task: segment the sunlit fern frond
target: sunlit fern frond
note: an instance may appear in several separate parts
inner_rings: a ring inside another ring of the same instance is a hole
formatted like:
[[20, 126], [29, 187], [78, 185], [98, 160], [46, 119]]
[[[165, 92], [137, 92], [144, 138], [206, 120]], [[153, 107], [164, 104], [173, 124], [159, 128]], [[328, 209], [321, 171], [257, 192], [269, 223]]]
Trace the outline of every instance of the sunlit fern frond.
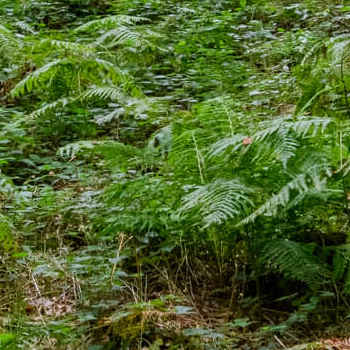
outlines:
[[[290, 158], [294, 157], [299, 146], [298, 138], [315, 137], [323, 132], [333, 121], [329, 118], [308, 117], [300, 116], [296, 120], [289, 116], [280, 119], [258, 123], [254, 128], [260, 131], [253, 132], [249, 135], [240, 133], [235, 134], [229, 137], [221, 139], [209, 147], [208, 156], [210, 158], [221, 156], [228, 152], [232, 154], [242, 149], [250, 146], [250, 142], [254, 146], [255, 154], [253, 161], [265, 161], [269, 159], [273, 159], [279, 161], [285, 166]], [[245, 144], [244, 140], [249, 138], [249, 144]]]
[[117, 46], [125, 44], [131, 46], [138, 48], [143, 47], [152, 47], [154, 46], [147, 38], [151, 36], [155, 37], [156, 36], [160, 36], [153, 32], [141, 31], [136, 31], [125, 26], [118, 26], [120, 27], [110, 30], [98, 38], [95, 45], [105, 46], [110, 49]]
[[157, 147], [160, 151], [163, 156], [167, 155], [170, 151], [171, 151], [172, 147], [173, 134], [171, 124], [160, 129], [154, 134], [153, 134], [148, 143], [149, 147]]
[[298, 148], [299, 144], [297, 140], [290, 134], [288, 129], [282, 128], [278, 128], [274, 134], [270, 136], [263, 140], [259, 140], [259, 136], [253, 141], [258, 145], [255, 157], [253, 158], [253, 162], [269, 161], [273, 161], [275, 160], [281, 163], [285, 169], [286, 168], [288, 160], [294, 157]]
[[98, 100], [107, 100], [123, 102], [125, 101], [127, 97], [123, 91], [120, 87], [112, 86], [93, 86], [89, 88], [82, 94], [81, 98], [84, 100], [90, 100], [95, 98]]
[[89, 58], [93, 54], [95, 54], [96, 50], [94, 46], [91, 44], [82, 44], [74, 42], [58, 40], [54, 39], [43, 39], [38, 43], [37, 48], [56, 49], [63, 50], [69, 52], [73, 55]]
[[17, 21], [13, 23], [13, 26], [20, 29], [23, 33], [24, 32], [32, 34], [37, 34], [37, 33], [27, 22], [23, 21]]
[[[126, 82], [127, 76], [124, 71], [114, 64], [106, 60], [97, 58], [77, 61], [77, 60], [71, 58], [55, 59], [29, 74], [12, 89], [11, 93], [13, 97], [17, 97], [26, 93], [27, 92], [32, 92], [35, 88], [46, 89], [50, 86], [54, 78], [58, 75], [63, 79], [63, 69], [75, 76], [75, 84], [79, 85], [79, 79], [84, 78], [93, 82], [97, 80], [106, 80], [110, 79], [115, 82]], [[105, 78], [103, 78], [103, 73], [105, 74]], [[66, 91], [67, 95], [70, 91]]]
[[11, 31], [4, 26], [0, 25], [0, 51], [2, 54], [7, 56], [14, 55], [24, 46], [23, 42], [16, 37]]
[[105, 141], [99, 141], [95, 140], [91, 141], [85, 140], [83, 141], [79, 141], [66, 145], [63, 147], [59, 148], [58, 153], [61, 157], [66, 157], [71, 158], [75, 156], [78, 153], [84, 150], [88, 149], [92, 149], [101, 144], [102, 143], [107, 142]]
[[219, 179], [211, 183], [197, 188], [197, 189], [183, 198], [180, 213], [185, 213], [195, 208], [197, 208], [204, 224], [204, 228], [208, 227], [213, 224], [220, 224], [229, 219], [242, 217], [247, 209], [252, 207], [253, 203], [249, 195], [254, 191], [238, 179], [230, 180]]
[[94, 30], [98, 30], [104, 28], [115, 28], [115, 27], [127, 24], [128, 25], [134, 25], [135, 23], [148, 21], [148, 19], [143, 17], [134, 16], [120, 15], [114, 15], [112, 16], [108, 16], [104, 18], [90, 21], [74, 29], [72, 33], [85, 32], [90, 32]]
[[250, 124], [246, 122], [250, 119], [245, 118], [246, 114], [242, 110], [242, 106], [231, 96], [221, 96], [216, 98], [208, 100], [198, 105], [197, 110], [198, 117], [202, 125], [206, 128], [219, 132], [223, 132], [233, 136], [233, 135], [243, 130], [241, 128], [248, 129]]
[[342, 192], [340, 190], [332, 189], [327, 186], [327, 178], [323, 174], [325, 169], [315, 166], [304, 173], [301, 173], [295, 176], [285, 185], [275, 193], [263, 204], [247, 217], [242, 220], [240, 224], [246, 224], [254, 222], [259, 216], [264, 215], [272, 217], [282, 213], [300, 204], [308, 197], [316, 198], [326, 200], [333, 195], [338, 195]]
[[252, 135], [252, 139], [257, 149], [257, 153], [253, 161], [257, 161], [261, 158], [269, 158], [274, 159], [282, 163], [285, 168], [290, 158], [294, 157], [299, 146], [298, 140], [307, 137], [316, 137], [316, 135], [323, 133], [328, 125], [333, 121], [329, 118], [308, 117], [300, 116], [295, 120], [291, 115], [272, 122], [271, 121], [263, 122], [258, 125], [259, 131]]
[[258, 126], [259, 131], [254, 134], [254, 139], [258, 141], [262, 141], [268, 138], [280, 130], [284, 133], [284, 134], [288, 132], [293, 131], [297, 137], [305, 137], [309, 135], [313, 137], [317, 135], [319, 132], [323, 132], [328, 125], [332, 123], [332, 118], [309, 117], [305, 116], [300, 116], [295, 119], [291, 116], [287, 116], [273, 121], [262, 122]]
[[113, 110], [107, 110], [105, 114], [99, 115], [95, 118], [97, 123], [101, 125], [114, 119], [118, 119], [121, 115], [132, 115], [135, 119], [146, 115], [151, 112], [155, 112], [159, 113], [162, 109], [162, 100], [157, 98], [149, 98], [141, 96], [135, 97], [126, 94], [120, 87], [112, 86], [91, 86], [81, 95], [81, 99], [85, 101], [98, 100], [107, 100], [111, 101], [115, 104]]
[[325, 281], [330, 274], [315, 253], [316, 245], [311, 243], [310, 244], [297, 242], [283, 239], [272, 239], [268, 240], [256, 241], [255, 248], [258, 259], [257, 263], [261, 272], [266, 274], [270, 272], [282, 274], [287, 280], [296, 281], [300, 281], [308, 284], [315, 285], [320, 284]]

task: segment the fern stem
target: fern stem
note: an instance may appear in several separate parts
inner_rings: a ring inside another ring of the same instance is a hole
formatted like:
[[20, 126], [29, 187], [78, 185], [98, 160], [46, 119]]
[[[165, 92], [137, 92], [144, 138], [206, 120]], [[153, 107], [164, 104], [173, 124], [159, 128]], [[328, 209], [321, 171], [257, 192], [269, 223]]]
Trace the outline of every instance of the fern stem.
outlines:
[[230, 130], [231, 136], [232, 137], [234, 136], [234, 132], [232, 120], [229, 113], [227, 108], [225, 104], [224, 103], [222, 104], [225, 112], [227, 116], [229, 123]]
[[340, 166], [342, 169], [343, 163], [343, 157], [342, 142], [342, 131], [341, 126], [340, 124], [339, 133], [339, 141], [340, 157]]
[[204, 184], [204, 180], [202, 168], [201, 161], [201, 157], [202, 159], [197, 143], [194, 133], [193, 131], [192, 133], [192, 137], [194, 145], [196, 150], [196, 153], [198, 168], [201, 181], [202, 184]]

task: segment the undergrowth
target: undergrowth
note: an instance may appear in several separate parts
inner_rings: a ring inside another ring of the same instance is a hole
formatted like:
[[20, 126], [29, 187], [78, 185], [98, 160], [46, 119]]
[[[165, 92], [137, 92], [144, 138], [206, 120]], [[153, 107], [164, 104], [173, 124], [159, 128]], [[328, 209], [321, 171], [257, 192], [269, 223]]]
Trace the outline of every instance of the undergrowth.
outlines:
[[[301, 3], [266, 1], [119, 1], [5, 1], [0, 1], [0, 181], [0, 256], [1, 260], [0, 349], [271, 349], [286, 348], [304, 340], [349, 335], [350, 251], [348, 246], [350, 177], [349, 144], [349, 56], [348, 23], [349, 6], [334, 2], [309, 1]], [[346, 340], [334, 339], [309, 344], [310, 349], [345, 346]]]

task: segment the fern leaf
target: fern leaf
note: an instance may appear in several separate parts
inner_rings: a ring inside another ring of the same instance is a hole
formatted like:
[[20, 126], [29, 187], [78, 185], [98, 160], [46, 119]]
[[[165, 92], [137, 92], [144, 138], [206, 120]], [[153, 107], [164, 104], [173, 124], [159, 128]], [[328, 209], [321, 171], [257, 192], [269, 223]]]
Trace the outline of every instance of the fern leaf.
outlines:
[[242, 147], [244, 139], [248, 138], [247, 137], [246, 135], [241, 134], [237, 134], [231, 137], [221, 139], [210, 146], [207, 156], [210, 158], [223, 154], [228, 148], [230, 149], [230, 153], [234, 153], [235, 152]]
[[286, 126], [291, 128], [296, 134], [299, 137], [306, 137], [308, 133], [309, 134], [313, 137], [320, 133], [324, 133], [326, 128], [333, 122], [331, 118], [322, 118], [314, 117], [310, 118], [300, 116], [297, 121], [288, 122]]
[[297, 242], [281, 239], [267, 241], [263, 240], [257, 243], [255, 248], [259, 257], [258, 262], [259, 267], [265, 270], [265, 273], [271, 272], [280, 273], [286, 278], [290, 280], [299, 281], [309, 284], [316, 284], [321, 283], [329, 276], [329, 272], [324, 267], [323, 263], [317, 257], [314, 252], [315, 252], [316, 245]]
[[230, 96], [221, 96], [201, 103], [198, 107], [198, 115], [201, 122], [206, 128], [219, 132], [223, 132], [228, 133], [232, 136], [240, 132], [242, 128], [247, 129], [247, 118], [245, 118], [245, 114], [241, 112], [241, 106]]
[[342, 279], [345, 275], [348, 268], [350, 264], [350, 250], [348, 249], [345, 250], [338, 247], [335, 250], [333, 260], [333, 277], [335, 281], [338, 281]]
[[28, 115], [28, 119], [36, 118], [44, 115], [48, 113], [53, 110], [55, 110], [60, 107], [60, 108], [64, 108], [66, 106], [70, 103], [76, 100], [72, 98], [63, 98], [61, 99], [60, 99], [51, 103], [48, 103], [43, 106], [40, 108], [32, 112]]
[[23, 43], [19, 40], [16, 37], [12, 32], [5, 27], [4, 26], [0, 26], [0, 52], [6, 53], [7, 52], [15, 52], [21, 48], [22, 46], [23, 48]]
[[92, 87], [85, 91], [81, 96], [84, 100], [94, 98], [106, 100], [119, 101], [125, 101], [126, 97], [125, 95], [120, 88], [111, 86], [99, 86], [97, 87]]
[[141, 21], [143, 22], [148, 21], [148, 19], [143, 17], [134, 16], [120, 15], [113, 15], [115, 16], [110, 16], [100, 19], [90, 21], [78, 27], [73, 30], [73, 33], [76, 33], [84, 31], [88, 31], [97, 30], [102, 28], [115, 27], [120, 25], [127, 24], [131, 25]]
[[96, 69], [106, 73], [107, 77], [111, 78], [114, 82], [119, 83], [119, 82], [126, 83], [128, 79], [126, 72], [119, 67], [113, 63], [107, 60], [99, 58], [94, 58], [93, 60], [87, 61], [85, 63], [82, 67], [82, 73], [89, 77], [89, 71], [96, 71]]
[[[239, 224], [247, 224], [255, 221], [258, 216], [265, 214], [271, 216], [276, 216], [278, 212], [282, 207], [282, 212], [294, 207], [300, 203], [309, 195], [313, 197], [320, 197], [325, 196], [325, 198], [332, 194], [339, 194], [341, 191], [328, 188], [326, 178], [320, 177], [319, 172], [315, 169], [310, 169], [308, 173], [302, 173], [295, 176], [291, 181], [281, 188], [277, 194], [273, 194], [268, 200], [250, 215], [242, 220]], [[294, 198], [291, 198], [293, 192]]]
[[204, 228], [208, 227], [213, 224], [220, 224], [229, 219], [232, 218], [241, 216], [247, 209], [249, 207], [253, 206], [253, 203], [249, 196], [253, 191], [253, 189], [249, 188], [239, 180], [224, 180], [220, 179], [207, 185], [201, 186], [191, 193], [183, 198], [180, 213], [183, 213], [194, 208], [198, 208], [204, 222]]
[[82, 44], [66, 41], [51, 39], [45, 39], [41, 40], [38, 46], [41, 47], [47, 47], [54, 48], [63, 49], [70, 52], [75, 54], [87, 56], [87, 55], [95, 52], [96, 51], [93, 45], [86, 44]]
[[117, 28], [109, 31], [100, 37], [96, 42], [97, 45], [107, 44], [107, 47], [110, 48], [127, 43], [127, 44], [131, 43], [135, 47], [148, 46], [152, 46], [151, 42], [145, 39], [145, 35], [140, 33], [133, 31], [129, 28], [124, 26], [121, 26]]
[[80, 141], [68, 144], [63, 147], [59, 148], [58, 153], [61, 157], [67, 157], [71, 158], [73, 157], [79, 152], [86, 149], [92, 149], [96, 147], [98, 145], [102, 144], [107, 141], [88, 141], [84, 140], [86, 141]]

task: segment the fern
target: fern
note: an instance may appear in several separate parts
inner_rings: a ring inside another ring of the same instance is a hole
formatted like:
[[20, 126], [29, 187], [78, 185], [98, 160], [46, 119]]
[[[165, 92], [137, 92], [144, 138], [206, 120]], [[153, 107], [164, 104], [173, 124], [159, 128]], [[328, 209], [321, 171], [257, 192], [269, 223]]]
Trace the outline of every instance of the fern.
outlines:
[[69, 65], [74, 66], [74, 62], [69, 59], [58, 59], [48, 63], [34, 72], [28, 75], [20, 82], [14, 87], [11, 93], [13, 97], [17, 97], [26, 93], [27, 92], [32, 92], [37, 86], [42, 87], [46, 83], [50, 86], [50, 80], [52, 80], [53, 76], [57, 74], [59, 67], [62, 66]]
[[40, 108], [32, 112], [28, 115], [27, 120], [33, 119], [38, 117], [43, 116], [56, 109], [61, 108], [61, 109], [65, 107], [70, 103], [76, 100], [77, 99], [67, 98], [65, 97], [51, 103], [47, 103], [43, 106]]
[[233, 136], [244, 128], [246, 130], [249, 126], [245, 113], [242, 112], [241, 105], [235, 101], [234, 97], [228, 96], [222, 96], [203, 102], [197, 107], [197, 111], [199, 119], [201, 123], [204, 127], [213, 131], [229, 134]]
[[111, 28], [125, 24], [132, 25], [138, 22], [144, 22], [149, 20], [146, 18], [134, 16], [120, 15], [113, 15], [115, 16], [110, 16], [100, 19], [90, 21], [76, 28], [72, 31], [73, 33], [86, 32], [90, 32], [93, 30], [98, 30], [104, 28]]
[[43, 39], [38, 43], [38, 48], [42, 48], [43, 47], [46, 49], [50, 48], [53, 49], [58, 49], [62, 50], [62, 49], [69, 52], [73, 55], [82, 56], [88, 58], [93, 54], [97, 53], [96, 52], [94, 45], [90, 44], [83, 44], [67, 41], [58, 40], [52, 39]]
[[249, 136], [242, 134], [235, 134], [235, 135], [228, 138], [223, 138], [211, 145], [207, 153], [207, 157], [210, 158], [220, 156], [229, 149], [230, 149], [230, 153], [233, 153], [237, 151], [242, 148], [244, 139], [245, 139]]
[[120, 45], [127, 44], [132, 44], [133, 47], [152, 46], [151, 42], [145, 39], [145, 33], [140, 33], [133, 31], [129, 28], [124, 26], [119, 27], [109, 31], [98, 38], [96, 42], [97, 45], [106, 45], [110, 49]]
[[0, 25], [0, 51], [3, 55], [8, 56], [11, 54], [14, 55], [16, 52], [21, 50], [23, 46], [23, 42], [16, 37], [11, 31], [4, 26]]
[[346, 274], [350, 266], [350, 247], [346, 245], [345, 246], [341, 246], [334, 248], [333, 265], [333, 277], [336, 282], [337, 282], [346, 277]]
[[204, 222], [204, 228], [211, 226], [213, 224], [220, 224], [231, 218], [236, 218], [242, 216], [253, 204], [253, 203], [249, 195], [253, 192], [252, 188], [247, 187], [247, 185], [238, 180], [227, 180], [219, 179], [209, 184], [201, 186], [191, 193], [183, 198], [181, 208], [179, 209], [180, 213], [184, 213], [197, 207]]
[[99, 100], [106, 100], [108, 99], [114, 101], [125, 101], [126, 97], [122, 90], [118, 87], [110, 86], [95, 86], [86, 90], [81, 96], [83, 100], [85, 100], [95, 98]]
[[[125, 70], [119, 67], [114, 63], [107, 60], [95, 57], [97, 58], [85, 61], [81, 67], [82, 75], [87, 77], [87, 78], [91, 77], [95, 78], [98, 71], [101, 74], [103, 71], [113, 82], [118, 83], [126, 83], [128, 80], [128, 76]], [[102, 79], [102, 82], [104, 83], [108, 82]], [[92, 75], [91, 72], [95, 73]]]
[[[314, 137], [320, 133], [326, 132], [324, 131], [332, 122], [331, 118], [304, 117], [300, 117], [296, 120], [289, 116], [276, 120], [259, 123], [256, 127], [259, 131], [251, 133], [250, 137], [254, 145], [256, 145], [256, 155], [253, 160], [255, 162], [267, 158], [279, 160], [286, 168], [287, 161], [296, 154], [299, 144], [296, 138]], [[231, 154], [245, 147], [243, 140], [249, 136], [242, 134], [236, 134], [228, 138], [224, 138], [216, 142], [209, 148], [208, 157], [211, 158], [222, 155], [229, 149]]]
[[263, 122], [258, 125], [258, 129], [263, 129], [254, 134], [254, 139], [261, 142], [276, 134], [285, 135], [293, 131], [296, 137], [305, 137], [309, 134], [312, 134], [309, 136], [314, 137], [320, 132], [322, 133], [328, 125], [332, 123], [332, 119], [328, 118], [310, 117], [300, 116], [295, 120], [290, 116], [279, 118], [278, 120]]
[[[124, 71], [110, 62], [102, 59], [96, 58], [92, 60], [85, 60], [78, 62], [69, 58], [55, 60], [48, 63], [34, 72], [28, 75], [14, 87], [11, 93], [13, 97], [17, 97], [26, 93], [27, 92], [31, 92], [36, 88], [42, 88], [45, 86], [50, 86], [55, 76], [59, 75], [61, 68], [68, 67], [70, 71], [76, 74], [77, 83], [78, 83], [78, 79], [83, 77], [94, 81], [97, 77], [97, 72], [103, 72], [110, 78], [115, 82], [126, 82], [126, 75]], [[80, 72], [80, 77], [76, 73]]]
[[250, 215], [242, 220], [239, 224], [244, 225], [253, 222], [260, 216], [264, 214], [270, 216], [275, 216], [279, 213], [287, 211], [303, 202], [308, 196], [315, 198], [321, 198], [325, 201], [330, 196], [336, 194], [341, 194], [341, 190], [332, 189], [327, 187], [327, 178], [320, 175], [321, 170], [316, 166], [307, 172], [296, 175], [284, 186], [277, 193], [272, 195], [268, 200]]
[[66, 157], [71, 158], [75, 156], [79, 152], [83, 150], [96, 148], [95, 147], [98, 145], [105, 143], [107, 141], [99, 141], [93, 140], [95, 141], [80, 141], [76, 142], [66, 145], [63, 147], [59, 148], [58, 153], [61, 157]]
[[329, 272], [324, 266], [321, 261], [316, 255], [316, 245], [303, 243], [282, 239], [275, 239], [273, 240], [263, 240], [255, 242], [255, 248], [258, 259], [257, 264], [262, 273], [266, 274], [270, 272], [282, 274], [286, 279], [294, 281], [300, 281], [312, 285], [322, 284], [329, 276]]

